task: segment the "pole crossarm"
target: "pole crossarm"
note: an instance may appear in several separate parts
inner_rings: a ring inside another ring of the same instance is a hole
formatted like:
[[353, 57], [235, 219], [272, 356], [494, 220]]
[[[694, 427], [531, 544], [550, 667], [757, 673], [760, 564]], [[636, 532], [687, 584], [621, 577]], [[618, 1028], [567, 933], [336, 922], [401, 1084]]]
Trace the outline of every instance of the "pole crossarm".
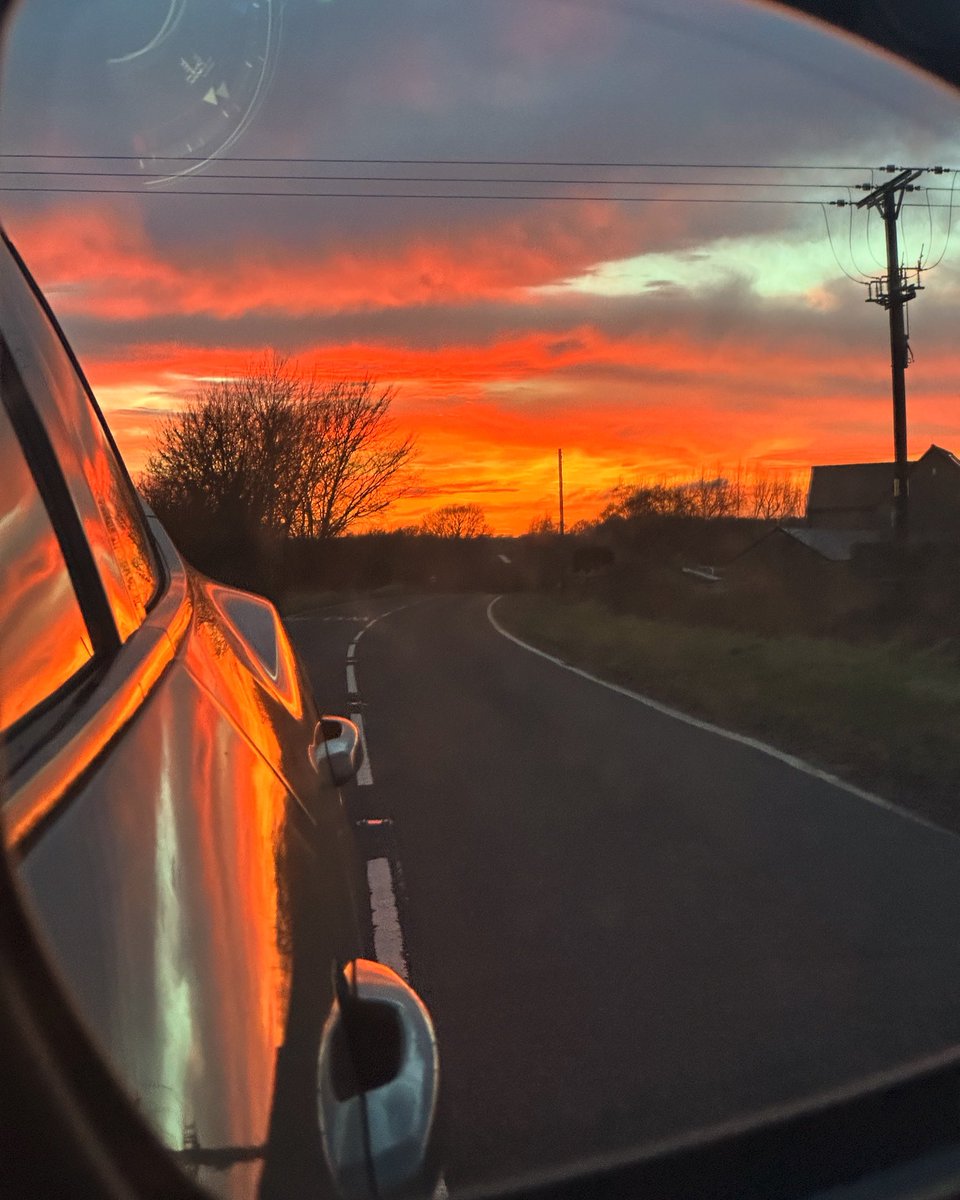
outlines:
[[920, 169], [905, 169], [892, 178], [879, 185], [855, 203], [857, 208], [875, 207], [882, 211], [889, 201], [893, 201], [896, 206], [895, 212], [898, 216], [905, 192], [913, 189], [912, 185], [924, 172]]

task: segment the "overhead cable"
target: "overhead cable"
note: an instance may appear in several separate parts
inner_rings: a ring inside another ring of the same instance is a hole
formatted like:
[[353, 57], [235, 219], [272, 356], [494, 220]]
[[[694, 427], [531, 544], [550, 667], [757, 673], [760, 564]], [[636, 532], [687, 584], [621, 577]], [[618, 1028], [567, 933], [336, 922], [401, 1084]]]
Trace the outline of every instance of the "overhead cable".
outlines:
[[155, 158], [130, 154], [117, 155], [38, 153], [0, 153], [0, 160], [49, 159], [63, 161], [110, 161], [144, 163], [184, 163], [211, 162], [314, 165], [354, 165], [497, 166], [533, 167], [686, 169], [801, 170], [870, 171], [871, 167], [862, 165], [814, 164], [665, 162], [570, 160], [423, 158], [348, 158], [292, 156], [217, 156], [211, 159], [200, 156], [175, 156]]
[[55, 187], [0, 184], [0, 192], [6, 193], [165, 196], [189, 196], [271, 198], [429, 200], [474, 201], [596, 201], [619, 203], [798, 205], [817, 205], [822, 201], [802, 199], [747, 197], [621, 196], [553, 193], [536, 195], [524, 193], [428, 193], [368, 191], [272, 191], [238, 189], [176, 188], [152, 189], [137, 188]]

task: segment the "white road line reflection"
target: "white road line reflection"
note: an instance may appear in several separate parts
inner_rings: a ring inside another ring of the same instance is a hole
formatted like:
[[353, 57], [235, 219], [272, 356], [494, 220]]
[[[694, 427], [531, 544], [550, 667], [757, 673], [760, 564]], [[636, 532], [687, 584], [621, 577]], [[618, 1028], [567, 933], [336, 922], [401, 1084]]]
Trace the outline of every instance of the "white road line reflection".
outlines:
[[363, 786], [370, 786], [374, 782], [365, 730], [362, 715], [358, 712], [352, 712], [350, 718], [358, 728], [363, 749], [363, 761], [356, 775], [357, 784]]

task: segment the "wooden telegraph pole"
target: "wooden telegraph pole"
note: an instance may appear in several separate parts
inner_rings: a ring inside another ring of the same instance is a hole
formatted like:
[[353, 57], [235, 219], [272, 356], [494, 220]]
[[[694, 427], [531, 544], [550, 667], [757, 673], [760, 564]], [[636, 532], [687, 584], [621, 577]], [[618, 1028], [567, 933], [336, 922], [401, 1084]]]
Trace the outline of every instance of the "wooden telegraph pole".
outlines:
[[873, 189], [857, 203], [857, 208], [872, 207], [878, 211], [884, 223], [886, 238], [886, 276], [870, 282], [868, 302], [879, 304], [888, 311], [891, 354], [895, 463], [893, 496], [894, 502], [894, 536], [899, 541], [907, 540], [909, 525], [909, 493], [905, 375], [908, 359], [908, 343], [905, 327], [904, 306], [920, 290], [918, 265], [916, 282], [909, 282], [907, 270], [900, 266], [897, 233], [897, 223], [905, 192], [914, 190], [914, 182], [923, 172], [911, 169], [902, 171], [887, 182]]
[[564, 508], [563, 467], [563, 454], [562, 449], [558, 449], [558, 477], [559, 499], [559, 530], [561, 538], [564, 536], [565, 529]]
[[564, 590], [565, 583], [564, 544], [565, 525], [564, 512], [563, 461], [562, 447], [557, 450], [558, 476], [559, 508], [559, 587], [561, 594]]

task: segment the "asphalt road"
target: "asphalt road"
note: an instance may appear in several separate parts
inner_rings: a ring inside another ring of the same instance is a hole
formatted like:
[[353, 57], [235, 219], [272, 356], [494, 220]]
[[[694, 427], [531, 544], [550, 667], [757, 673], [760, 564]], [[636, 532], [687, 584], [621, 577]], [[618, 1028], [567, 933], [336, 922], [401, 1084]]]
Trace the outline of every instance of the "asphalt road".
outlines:
[[439, 1032], [448, 1185], [472, 1184], [668, 1138], [845, 1084], [960, 1041], [960, 839], [885, 809], [759, 751], [677, 720], [536, 656], [501, 636], [487, 618], [488, 596], [435, 597], [359, 602], [290, 622], [324, 708], [363, 714], [372, 780], [348, 791], [353, 817], [386, 819], [368, 853], [390, 857], [409, 978], [429, 1005]]

